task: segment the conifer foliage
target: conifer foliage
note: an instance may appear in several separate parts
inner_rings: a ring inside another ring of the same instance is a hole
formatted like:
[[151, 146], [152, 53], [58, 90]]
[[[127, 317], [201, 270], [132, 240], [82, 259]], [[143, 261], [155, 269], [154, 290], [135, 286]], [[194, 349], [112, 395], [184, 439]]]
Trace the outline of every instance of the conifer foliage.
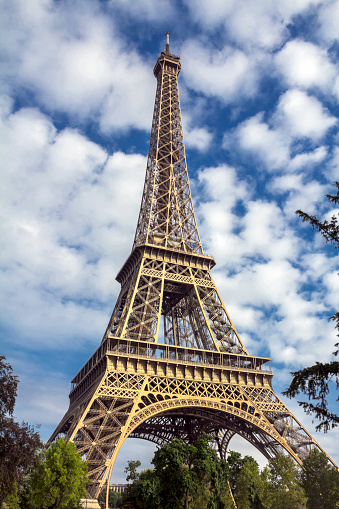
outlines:
[[[283, 394], [291, 398], [303, 392], [312, 402], [298, 401], [298, 404], [303, 407], [306, 412], [312, 414], [316, 419], [320, 421], [316, 428], [325, 432], [339, 425], [339, 415], [329, 410], [327, 400], [330, 389], [329, 385], [332, 380], [335, 384], [338, 391], [339, 387], [339, 362], [335, 360], [327, 363], [316, 362], [315, 365], [307, 367], [298, 371], [292, 372], [293, 378], [289, 387]], [[298, 210], [296, 213], [300, 216], [303, 222], [307, 222], [311, 224], [313, 230], [317, 230], [325, 238], [326, 242], [332, 244], [336, 250], [339, 248], [339, 214], [333, 215], [330, 221], [320, 221], [317, 217]], [[326, 195], [329, 202], [339, 206], [339, 182], [335, 182], [337, 189], [336, 195]], [[339, 333], [339, 311], [330, 318], [335, 322], [335, 326]], [[339, 343], [337, 343], [334, 355], [337, 356]]]

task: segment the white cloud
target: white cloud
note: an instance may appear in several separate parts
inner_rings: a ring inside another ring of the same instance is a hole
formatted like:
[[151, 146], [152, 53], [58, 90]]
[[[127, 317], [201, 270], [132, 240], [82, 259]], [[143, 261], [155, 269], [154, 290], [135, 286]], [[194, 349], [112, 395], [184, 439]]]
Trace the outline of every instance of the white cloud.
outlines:
[[321, 146], [310, 152], [305, 152], [298, 154], [291, 160], [289, 164], [289, 168], [293, 171], [302, 168], [306, 168], [320, 163], [326, 158], [327, 154], [327, 150], [325, 146]]
[[[18, 343], [24, 338], [19, 332], [23, 328], [33, 338], [29, 346], [34, 349], [41, 341], [48, 347], [61, 348], [72, 330], [75, 348], [78, 340], [90, 340], [97, 344], [108, 317], [108, 312], [102, 309], [102, 298], [110, 304], [118, 285], [112, 282], [131, 246], [138, 213], [147, 158], [136, 154], [128, 155], [118, 152], [109, 157], [103, 149], [74, 130], [66, 129], [58, 132], [47, 117], [32, 109], [23, 109], [6, 117], [1, 126], [1, 160], [6, 161], [2, 192], [2, 237], [5, 247], [1, 253], [3, 272], [4, 326], [16, 329]], [[16, 318], [18, 305], [21, 310], [20, 322]]]
[[[323, 281], [326, 287], [326, 304], [334, 308], [338, 305], [339, 285], [339, 281], [337, 267], [335, 267], [332, 273], [328, 271], [324, 276]], [[336, 212], [339, 213], [339, 211]]]
[[337, 146], [335, 147], [334, 148], [332, 158], [327, 166], [327, 170], [329, 174], [329, 178], [333, 181], [338, 181], [339, 177], [339, 147]]
[[327, 133], [329, 129], [337, 124], [337, 119], [333, 116], [329, 112], [316, 97], [309, 95], [305, 92], [297, 89], [290, 89], [280, 97], [277, 107], [268, 122], [263, 121], [263, 112], [240, 123], [231, 134], [225, 132], [223, 142], [224, 148], [230, 148], [235, 141], [241, 149], [249, 152], [257, 159], [261, 160], [265, 164], [267, 171], [284, 169], [290, 172], [300, 171], [318, 164], [327, 157], [327, 148], [322, 145], [311, 150], [305, 150], [301, 144], [298, 153], [292, 157], [291, 153], [295, 150], [296, 143], [304, 140], [309, 139], [315, 144]]
[[[314, 284], [317, 280], [314, 268], [313, 273], [305, 274], [300, 268], [294, 267], [285, 257], [280, 260], [276, 259], [250, 264], [233, 276], [226, 277], [219, 271], [215, 277], [219, 291], [225, 303], [232, 311], [231, 317], [241, 336], [244, 330], [251, 338], [257, 338], [262, 350], [269, 350], [273, 359], [290, 367], [296, 367], [313, 364], [317, 360], [328, 361], [336, 338], [334, 328], [328, 319], [333, 301], [325, 307], [324, 298], [328, 289], [318, 282], [318, 288], [311, 297], [302, 291], [303, 285], [307, 282]], [[251, 310], [256, 319], [254, 324], [247, 318]], [[258, 345], [250, 342], [247, 347], [255, 348], [258, 353]], [[269, 314], [263, 313], [263, 309], [270, 310]], [[238, 308], [238, 312], [234, 313], [234, 308]], [[244, 322], [241, 315], [244, 314]], [[228, 302], [232, 303], [229, 307]]]
[[338, 31], [339, 9], [339, 4], [338, 0], [333, 0], [326, 2], [321, 2], [321, 7], [318, 12], [318, 33], [324, 42], [325, 40], [330, 46], [334, 41], [338, 40]]
[[[218, 263], [227, 268], [234, 267], [238, 270], [253, 262], [248, 260], [260, 258], [264, 260], [275, 259], [279, 260], [289, 256], [293, 258], [298, 251], [296, 239], [288, 232], [284, 214], [275, 203], [257, 200], [253, 202], [250, 186], [237, 178], [234, 168], [223, 165], [219, 167], [205, 169], [199, 173], [199, 181], [204, 185], [200, 195], [200, 203], [197, 212], [201, 225], [202, 237], [208, 244], [208, 251], [213, 253]], [[242, 206], [243, 212], [238, 216], [235, 209], [237, 203]]]
[[330, 258], [324, 254], [324, 252], [310, 252], [303, 255], [301, 260], [306, 273], [308, 277], [313, 278], [317, 277], [318, 279], [323, 280], [324, 276], [328, 274], [332, 277], [331, 271], [335, 268], [336, 260], [334, 256]]
[[230, 261], [230, 255], [233, 251], [235, 257], [234, 261], [236, 264], [237, 256], [231, 248], [240, 241], [234, 233], [234, 229], [239, 229], [241, 218], [232, 213], [232, 209], [249, 195], [250, 191], [246, 184], [238, 179], [236, 175], [235, 169], [224, 164], [217, 167], [206, 168], [198, 172], [198, 178], [199, 182], [202, 187], [197, 189], [198, 194], [197, 198], [198, 204], [196, 211], [199, 221], [199, 229], [203, 240], [203, 244], [208, 246], [208, 251], [221, 260], [226, 256]]
[[305, 181], [302, 175], [282, 175], [273, 179], [269, 185], [269, 187], [273, 192], [287, 194], [284, 204], [284, 213], [291, 218], [295, 217], [295, 210], [304, 210], [311, 214], [315, 213], [319, 207], [319, 203], [323, 202], [324, 197], [327, 188], [315, 180]]
[[308, 95], [304, 92], [296, 89], [290, 89], [280, 99], [277, 110], [277, 115], [282, 122], [286, 124], [292, 136], [301, 137], [308, 137], [316, 140], [325, 135], [328, 129], [337, 123], [336, 118], [330, 115], [317, 98]]
[[[298, 285], [299, 277], [298, 271], [293, 268], [290, 263], [285, 260], [274, 260], [264, 261], [250, 264], [235, 276], [223, 279], [222, 287], [226, 294], [232, 295], [233, 302], [245, 306], [247, 305], [255, 308], [261, 306], [267, 307], [274, 306], [278, 306], [293, 295]], [[286, 278], [286, 274], [289, 274], [289, 278]]]
[[332, 345], [335, 341], [335, 330], [327, 318], [333, 308], [334, 284], [330, 283], [334, 268], [332, 262], [325, 263], [326, 256], [322, 254], [322, 245], [318, 245], [313, 234], [310, 243], [301, 240], [295, 227], [295, 209], [305, 206], [310, 213], [322, 201], [327, 189], [316, 181], [304, 181], [302, 175], [289, 174], [274, 178], [270, 191], [282, 194], [281, 205], [269, 200], [253, 200], [250, 186], [237, 176], [234, 169], [224, 165], [219, 167], [207, 168], [199, 172], [199, 182], [203, 186], [200, 192], [200, 204], [197, 210], [202, 238], [207, 245], [206, 252], [214, 254], [217, 265], [212, 273], [222, 297], [240, 334], [246, 338], [246, 346], [256, 354], [269, 349], [273, 358], [286, 365], [297, 367], [313, 363], [317, 360], [327, 361], [332, 351]]
[[[285, 259], [256, 263], [244, 268], [235, 275], [227, 277], [220, 272], [214, 275], [220, 292], [227, 307], [232, 310], [231, 317], [241, 336], [245, 330], [246, 335], [256, 339], [259, 343], [246, 341], [246, 345], [257, 353], [260, 344], [261, 351], [269, 349], [271, 356], [276, 361], [295, 368], [300, 366], [313, 364], [317, 360], [328, 361], [335, 341], [335, 332], [333, 324], [329, 323], [327, 310], [323, 302], [325, 291], [323, 286], [315, 292], [311, 299], [307, 293], [303, 294], [302, 285], [308, 281], [308, 276]], [[249, 319], [251, 309], [256, 320], [253, 324]], [[264, 308], [271, 311], [267, 314], [263, 312]]]
[[155, 8], [154, 0], [138, 0], [137, 2], [133, 1], [119, 0], [110, 0], [110, 7], [113, 11], [117, 8], [125, 12], [129, 16], [133, 17], [139, 20], [145, 20], [153, 22], [167, 21], [167, 24], [175, 14], [175, 9], [173, 4], [169, 2], [162, 2], [160, 8]]
[[81, 11], [69, 2], [56, 4], [51, 9], [51, 4], [40, 1], [28, 7], [26, 2], [15, 1], [8, 6], [2, 23], [3, 55], [6, 65], [3, 76], [6, 81], [2, 88], [10, 94], [13, 88], [26, 87], [48, 111], [58, 110], [74, 116], [80, 121], [94, 117], [103, 131], [133, 127], [148, 130], [151, 120], [155, 88], [155, 80], [151, 73], [152, 66], [145, 64], [134, 49], [128, 50], [115, 34], [111, 18], [101, 13], [96, 2], [83, 2]]
[[185, 143], [187, 147], [191, 147], [201, 151], [206, 151], [210, 145], [212, 139], [212, 135], [207, 129], [203, 128], [194, 128], [186, 130]]
[[204, 189], [213, 200], [223, 201], [223, 206], [230, 210], [235, 204], [238, 199], [243, 199], [247, 196], [249, 191], [245, 183], [238, 181], [236, 174], [235, 169], [225, 164], [219, 166], [206, 168], [200, 171], [198, 175], [199, 182], [204, 186]]
[[290, 140], [288, 135], [282, 131], [272, 128], [262, 120], [263, 114], [258, 114], [239, 125], [235, 134], [241, 148], [249, 151], [255, 154], [255, 157], [261, 158], [269, 169], [276, 169], [288, 164], [290, 156], [289, 146]]
[[234, 48], [225, 46], [222, 50], [218, 50], [214, 47], [207, 47], [201, 42], [193, 40], [187, 40], [181, 48], [182, 60], [185, 66], [185, 73], [184, 77], [187, 86], [196, 91], [209, 95], [218, 97], [221, 101], [226, 103], [243, 96], [247, 97], [255, 95], [259, 78], [258, 67], [260, 60], [260, 56], [248, 56], [243, 52]]
[[254, 256], [258, 255], [265, 259], [271, 259], [280, 260], [292, 258], [296, 255], [297, 249], [295, 240], [287, 228], [286, 220], [279, 206], [273, 202], [269, 202], [257, 200], [255, 201], [250, 201], [247, 208], [247, 213], [243, 220], [244, 230], [241, 234], [244, 243], [245, 253], [247, 252], [248, 256]]
[[277, 2], [273, 0], [258, 0], [255, 2], [249, 2], [246, 0], [231, 0], [227, 2], [220, 0], [197, 0], [193, 3], [186, 0], [186, 5], [190, 9], [190, 13], [194, 20], [200, 24], [205, 30], [212, 30], [224, 26], [226, 33], [233, 41], [242, 46], [248, 48], [258, 47], [263, 48], [276, 48], [288, 35], [287, 25], [292, 21], [293, 16], [309, 8], [310, 6], [319, 4], [321, 0], [284, 0]]
[[212, 133], [208, 131], [205, 127], [196, 127], [192, 126], [192, 115], [184, 114], [182, 116], [182, 120], [184, 135], [185, 146], [188, 148], [193, 148], [203, 152], [207, 150], [210, 147], [213, 137]]
[[284, 76], [289, 85], [304, 88], [318, 87], [327, 91], [331, 86], [337, 72], [334, 64], [332, 64], [328, 57], [327, 52], [314, 44], [297, 39], [288, 42], [280, 52], [276, 55], [275, 60], [277, 67]]

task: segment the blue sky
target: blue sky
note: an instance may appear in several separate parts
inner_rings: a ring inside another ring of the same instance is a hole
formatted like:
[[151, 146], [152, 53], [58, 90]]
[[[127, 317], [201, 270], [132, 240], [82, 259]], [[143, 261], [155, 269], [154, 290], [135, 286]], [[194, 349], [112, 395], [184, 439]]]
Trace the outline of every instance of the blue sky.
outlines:
[[[152, 117], [156, 83], [152, 70], [169, 30], [171, 51], [182, 56], [179, 83], [187, 161], [196, 215], [205, 252], [213, 255], [217, 264], [212, 273], [230, 316], [250, 353], [272, 357], [276, 394], [288, 387], [291, 371], [319, 361], [329, 361], [337, 338], [330, 317], [338, 307], [337, 253], [294, 214], [298, 208], [325, 219], [335, 212], [323, 196], [334, 191], [333, 181], [339, 178], [338, 119], [339, 105], [339, 2], [310, 0], [263, 0], [99, 1], [5, 0], [1, 1], [2, 66], [0, 87], [2, 184], [1, 323], [1, 348], [21, 380], [15, 416], [41, 426], [41, 435], [46, 441], [68, 407], [69, 382], [99, 345], [119, 291], [115, 276], [131, 250], [140, 204]], [[121, 451], [113, 480], [122, 481], [127, 459], [149, 460], [154, 446], [130, 439]], [[336, 429], [325, 435], [317, 433], [316, 438], [338, 464], [339, 433]], [[315, 425], [292, 400], [287, 404], [312, 434]], [[243, 452], [253, 452], [241, 442], [233, 444]]]

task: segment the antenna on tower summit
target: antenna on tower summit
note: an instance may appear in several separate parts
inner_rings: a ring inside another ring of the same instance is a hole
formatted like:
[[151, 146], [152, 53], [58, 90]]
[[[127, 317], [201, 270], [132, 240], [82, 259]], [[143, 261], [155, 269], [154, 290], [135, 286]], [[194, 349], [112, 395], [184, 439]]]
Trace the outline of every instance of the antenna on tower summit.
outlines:
[[167, 52], [171, 51], [169, 49], [169, 38], [170, 32], [166, 32], [166, 52]]

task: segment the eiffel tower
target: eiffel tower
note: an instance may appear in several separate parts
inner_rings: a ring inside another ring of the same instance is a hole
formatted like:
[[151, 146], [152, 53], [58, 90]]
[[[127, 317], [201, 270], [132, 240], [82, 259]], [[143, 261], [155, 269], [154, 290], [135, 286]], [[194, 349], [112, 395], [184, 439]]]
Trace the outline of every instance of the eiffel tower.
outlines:
[[191, 443], [204, 431], [213, 436], [221, 457], [225, 456], [230, 439], [237, 434], [246, 439], [268, 459], [280, 452], [290, 454], [300, 465], [314, 447], [323, 450], [273, 391], [270, 358], [250, 356], [243, 344], [225, 308], [211, 274], [216, 261], [203, 252], [193, 208], [186, 163], [177, 78], [181, 68], [180, 57], [170, 53], [168, 33], [166, 49], [162, 51], [154, 67], [157, 86], [144, 189], [132, 251], [116, 278], [121, 285], [121, 291], [99, 348], [72, 380], [69, 408], [49, 440], [54, 441], [59, 435], [76, 444], [79, 452], [88, 463], [88, 475], [92, 482], [88, 490], [89, 497], [97, 498], [102, 489], [108, 490], [114, 462], [123, 443], [129, 437], [141, 438], [160, 444], [169, 442], [176, 437]]

